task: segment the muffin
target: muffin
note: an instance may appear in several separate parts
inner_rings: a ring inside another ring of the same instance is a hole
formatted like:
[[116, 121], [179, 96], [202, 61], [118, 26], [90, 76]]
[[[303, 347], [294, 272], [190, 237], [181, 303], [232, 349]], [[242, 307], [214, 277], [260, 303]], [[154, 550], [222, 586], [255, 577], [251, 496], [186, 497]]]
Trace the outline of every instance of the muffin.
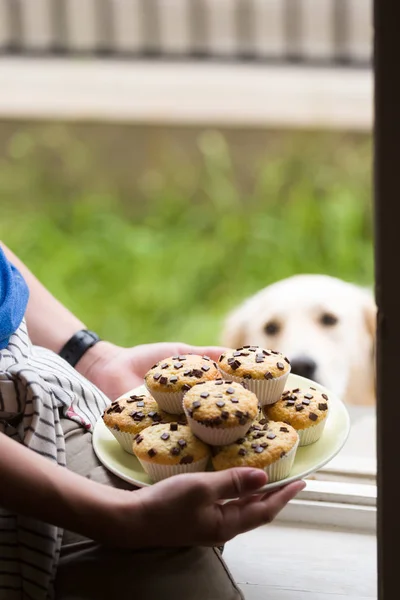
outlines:
[[115, 401], [104, 411], [103, 418], [104, 423], [120, 444], [124, 450], [132, 454], [132, 443], [135, 436], [143, 430], [155, 424], [162, 422], [179, 421], [183, 423], [187, 421], [184, 414], [178, 415], [170, 415], [159, 408], [154, 398], [147, 395], [132, 395], [123, 397]]
[[273, 405], [264, 407], [263, 410], [266, 417], [273, 421], [283, 421], [289, 424], [297, 430], [300, 440], [300, 446], [308, 445], [317, 441], [321, 436], [326, 423], [328, 412], [328, 395], [320, 391], [313, 387], [303, 389], [297, 388], [285, 391], [278, 402]]
[[191, 354], [184, 354], [171, 357], [161, 360], [148, 371], [145, 376], [145, 385], [150, 393], [156, 400], [160, 408], [171, 414], [178, 414], [182, 412], [182, 402], [184, 393], [197, 383], [221, 378], [217, 365], [209, 357]]
[[177, 474], [204, 471], [210, 458], [210, 448], [196, 437], [187, 425], [182, 425], [175, 422], [167, 424], [159, 424], [148, 428], [137, 434], [133, 443], [133, 452], [137, 457], [146, 473], [156, 482]]
[[244, 388], [241, 384], [230, 381], [216, 380], [195, 385], [184, 395], [183, 408], [187, 418], [189, 426], [198, 438], [211, 445], [220, 445], [229, 444], [245, 434], [258, 414], [258, 400], [254, 393]]
[[233, 381], [245, 383], [247, 388], [255, 393], [259, 400], [261, 406], [276, 402], [280, 397], [284, 389], [290, 370], [290, 362], [284, 355], [278, 352], [261, 348], [258, 346], [245, 346], [222, 354], [219, 359], [218, 366], [224, 379], [232, 379]]
[[217, 447], [213, 449], [212, 465], [216, 471], [241, 466], [259, 468], [266, 472], [270, 483], [281, 480], [289, 476], [293, 465], [299, 441], [299, 437], [295, 429], [284, 422], [270, 422], [265, 424], [255, 423], [251, 426], [247, 434], [229, 445]]

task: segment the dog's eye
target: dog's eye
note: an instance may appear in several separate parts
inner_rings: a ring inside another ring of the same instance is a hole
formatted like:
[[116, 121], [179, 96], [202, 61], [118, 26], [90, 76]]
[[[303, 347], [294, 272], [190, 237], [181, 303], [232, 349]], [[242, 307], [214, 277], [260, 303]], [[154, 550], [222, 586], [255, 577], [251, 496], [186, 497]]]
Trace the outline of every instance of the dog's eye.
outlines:
[[275, 335], [279, 332], [280, 328], [280, 325], [275, 321], [270, 321], [265, 325], [264, 330], [267, 335], [271, 335], [271, 336]]
[[323, 313], [320, 318], [320, 321], [322, 325], [330, 327], [336, 325], [338, 322], [338, 317], [331, 313]]

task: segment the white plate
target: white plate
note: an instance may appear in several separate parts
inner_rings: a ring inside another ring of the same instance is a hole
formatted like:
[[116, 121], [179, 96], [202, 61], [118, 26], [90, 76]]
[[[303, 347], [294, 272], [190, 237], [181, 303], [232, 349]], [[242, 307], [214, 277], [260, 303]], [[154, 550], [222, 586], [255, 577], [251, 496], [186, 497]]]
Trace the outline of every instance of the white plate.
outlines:
[[[263, 490], [271, 490], [293, 481], [301, 479], [323, 467], [342, 449], [348, 437], [350, 429], [350, 420], [348, 412], [342, 401], [329, 391], [312, 381], [290, 373], [285, 389], [301, 388], [307, 388], [311, 385], [328, 394], [329, 398], [329, 412], [326, 425], [320, 440], [310, 445], [298, 449], [293, 467], [289, 476], [285, 479], [264, 486]], [[136, 457], [125, 452], [104, 424], [101, 417], [95, 426], [93, 434], [93, 447], [98, 458], [103, 465], [118, 477], [139, 487], [153, 485], [152, 481], [144, 471]], [[128, 393], [135, 394], [145, 393], [145, 388], [142, 386]]]

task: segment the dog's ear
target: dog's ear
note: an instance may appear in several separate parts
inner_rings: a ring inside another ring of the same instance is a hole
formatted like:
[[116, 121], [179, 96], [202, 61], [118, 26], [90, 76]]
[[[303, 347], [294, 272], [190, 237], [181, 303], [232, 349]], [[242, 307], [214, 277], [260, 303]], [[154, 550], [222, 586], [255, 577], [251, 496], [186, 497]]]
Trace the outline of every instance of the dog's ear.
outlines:
[[246, 303], [244, 303], [230, 313], [228, 315], [224, 323], [221, 335], [221, 344], [226, 347], [233, 348], [239, 348], [245, 343], [246, 323], [246, 317], [247, 311], [245, 307]]
[[367, 294], [365, 295], [364, 310], [364, 314], [366, 327], [367, 331], [371, 338], [373, 343], [375, 343], [376, 334], [376, 330], [377, 308], [374, 299], [372, 295]]

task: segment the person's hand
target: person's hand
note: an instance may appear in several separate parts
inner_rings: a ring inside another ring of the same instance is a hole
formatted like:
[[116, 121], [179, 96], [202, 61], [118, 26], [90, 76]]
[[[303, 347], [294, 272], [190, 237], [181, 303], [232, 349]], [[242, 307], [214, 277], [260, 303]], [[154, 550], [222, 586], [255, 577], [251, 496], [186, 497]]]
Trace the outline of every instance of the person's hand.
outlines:
[[[108, 510], [112, 525], [109, 530], [107, 539], [101, 541], [122, 547], [219, 546], [237, 535], [272, 521], [284, 506], [305, 487], [305, 482], [297, 481], [272, 492], [256, 495], [257, 490], [267, 482], [267, 476], [263, 470], [241, 467], [213, 473], [197, 473], [174, 476], [156, 484], [133, 492], [123, 491], [123, 496], [116, 510]], [[232, 498], [236, 499], [226, 503], [222, 501]]]
[[140, 345], [130, 348], [123, 348], [107, 342], [101, 341], [87, 351], [76, 366], [77, 370], [98, 387], [112, 400], [142, 384], [145, 373], [156, 363], [166, 357], [176, 355], [188, 353], [207, 355], [214, 360], [218, 359], [219, 355], [227, 349], [220, 347], [196, 347], [181, 343], [157, 343]]

